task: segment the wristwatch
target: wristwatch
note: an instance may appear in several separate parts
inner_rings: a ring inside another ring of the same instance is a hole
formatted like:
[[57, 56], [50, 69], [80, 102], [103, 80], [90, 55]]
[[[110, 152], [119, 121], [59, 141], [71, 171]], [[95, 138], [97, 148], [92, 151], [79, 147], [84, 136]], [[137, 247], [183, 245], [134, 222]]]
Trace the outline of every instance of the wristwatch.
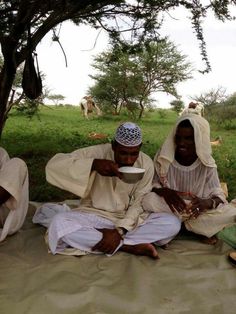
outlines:
[[124, 228], [120, 227], [116, 227], [117, 232], [118, 232], [122, 239], [123, 239], [126, 232], [126, 230]]

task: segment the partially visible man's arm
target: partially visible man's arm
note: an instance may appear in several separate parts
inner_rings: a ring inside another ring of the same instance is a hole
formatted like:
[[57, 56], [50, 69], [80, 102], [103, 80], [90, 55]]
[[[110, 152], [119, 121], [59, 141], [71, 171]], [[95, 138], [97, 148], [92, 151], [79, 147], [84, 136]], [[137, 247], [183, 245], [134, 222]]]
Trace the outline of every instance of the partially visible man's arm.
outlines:
[[95, 158], [104, 158], [105, 145], [98, 145], [94, 146], [83, 148], [67, 154], [60, 153], [55, 155], [46, 165], [46, 178], [49, 183], [67, 191], [71, 192], [80, 197], [84, 197], [88, 186], [95, 177], [95, 171], [92, 171], [93, 162]]
[[152, 192], [154, 192], [158, 195], [164, 198], [165, 202], [166, 202], [173, 213], [174, 213], [177, 211], [180, 213], [186, 209], [186, 205], [183, 199], [179, 196], [175, 190], [170, 189], [166, 187], [153, 187], [152, 190]]
[[101, 159], [94, 159], [91, 170], [94, 171], [98, 172], [100, 175], [105, 176], [111, 176], [111, 177], [115, 176], [121, 178], [122, 176], [118, 169], [118, 164], [111, 160]]

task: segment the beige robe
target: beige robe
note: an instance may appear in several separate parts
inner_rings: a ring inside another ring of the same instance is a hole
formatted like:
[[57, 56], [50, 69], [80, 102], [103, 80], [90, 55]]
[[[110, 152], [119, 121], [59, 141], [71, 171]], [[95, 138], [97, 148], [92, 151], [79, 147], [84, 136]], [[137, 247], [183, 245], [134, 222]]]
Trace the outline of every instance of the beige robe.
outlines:
[[80, 204], [77, 209], [86, 212], [94, 213], [102, 217], [108, 218], [118, 227], [122, 227], [128, 230], [132, 230], [146, 218], [147, 214], [143, 217], [139, 216], [144, 212], [141, 205], [141, 200], [144, 194], [150, 191], [152, 186], [152, 180], [154, 172], [153, 163], [149, 156], [141, 152], [133, 167], [143, 168], [146, 170], [143, 178], [137, 184], [128, 184], [116, 177], [112, 177], [102, 176], [95, 171], [91, 172], [92, 163], [94, 159], [103, 159], [114, 160], [114, 156], [110, 143], [80, 149], [68, 154], [59, 153], [52, 158], [48, 163], [46, 167], [46, 178], [48, 182], [60, 188], [73, 193], [81, 198]]
[[[224, 203], [219, 205], [216, 209], [208, 210], [204, 212], [196, 219], [190, 219], [189, 216], [183, 215], [176, 213], [177, 216], [184, 222], [185, 226], [189, 231], [209, 237], [212, 236], [226, 227], [230, 226], [236, 222], [236, 210], [235, 201], [228, 204], [225, 198], [225, 196], [220, 186], [216, 168], [205, 167], [198, 159], [193, 165], [186, 167], [180, 165], [175, 161], [170, 165], [167, 177], [170, 188], [179, 191], [189, 192], [201, 198], [208, 198], [212, 196], [218, 196]], [[170, 213], [172, 212], [163, 197], [158, 196], [156, 193], [152, 192], [144, 196], [143, 203], [144, 209], [149, 212], [163, 212]], [[162, 186], [156, 175], [152, 185], [158, 188]], [[190, 202], [187, 198], [186, 203]], [[185, 198], [184, 194], [182, 197]]]
[[[154, 163], [156, 174], [154, 178], [153, 185], [157, 187], [166, 187], [180, 192], [191, 193], [201, 198], [209, 198], [215, 196], [219, 197], [224, 202], [215, 209], [211, 210], [207, 210], [199, 215], [197, 219], [189, 219], [189, 217], [180, 217], [188, 230], [209, 237], [214, 235], [225, 227], [230, 226], [236, 222], [236, 208], [234, 202], [228, 205], [218, 177], [217, 167], [211, 154], [210, 133], [210, 127], [208, 121], [199, 115], [193, 114], [187, 114], [178, 119], [175, 125], [159, 151], [154, 158]], [[174, 158], [175, 152], [175, 143], [174, 138], [178, 124], [185, 119], [189, 119], [194, 129], [194, 138], [198, 159], [190, 166], [182, 166], [178, 164]], [[172, 212], [166, 203], [164, 199], [153, 192], [144, 197], [143, 204], [144, 209], [149, 212]]]
[[7, 152], [2, 148], [0, 146], [0, 186], [2, 187], [12, 195], [5, 203], [0, 206], [0, 242], [4, 240], [7, 236], [13, 234], [19, 230], [22, 226], [24, 222], [27, 213], [28, 207], [29, 198], [28, 191], [28, 172], [27, 167], [23, 160], [18, 158], [14, 158], [10, 159]]

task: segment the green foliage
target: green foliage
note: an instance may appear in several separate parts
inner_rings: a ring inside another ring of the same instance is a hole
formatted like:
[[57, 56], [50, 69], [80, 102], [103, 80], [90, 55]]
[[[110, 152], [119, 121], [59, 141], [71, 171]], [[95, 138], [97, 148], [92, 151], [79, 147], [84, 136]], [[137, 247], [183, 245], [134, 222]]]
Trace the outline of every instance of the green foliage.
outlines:
[[59, 102], [64, 100], [65, 98], [66, 97], [60, 94], [50, 94], [46, 96], [47, 99], [53, 102], [54, 105], [59, 105]]
[[227, 99], [226, 90], [224, 87], [220, 86], [215, 89], [210, 89], [210, 90], [200, 94], [201, 95], [195, 95], [195, 96], [191, 98], [197, 102], [202, 103], [205, 107], [206, 111], [211, 111], [212, 107], [222, 103]]
[[[149, 47], [148, 44], [154, 42], [161, 42], [160, 38], [159, 29], [162, 23], [163, 13], [175, 13], [174, 9], [182, 7], [190, 13], [190, 18], [194, 32], [199, 43], [201, 56], [205, 64], [205, 69], [201, 72], [206, 72], [210, 70], [210, 64], [208, 60], [206, 46], [204, 39], [202, 25], [204, 19], [209, 11], [214, 12], [216, 17], [221, 21], [232, 19], [230, 12], [230, 7], [236, 5], [235, 1], [173, 1], [155, 1], [151, 0], [129, 1], [112, 1], [108, 0], [102, 1], [87, 1], [63, 0], [51, 1], [33, 0], [29, 1], [23, 0], [0, 1], [0, 39], [1, 49], [3, 56], [3, 65], [0, 65], [0, 135], [5, 124], [9, 110], [8, 102], [17, 69], [35, 49], [39, 43], [49, 31], [53, 30], [54, 35], [52, 40], [56, 40], [64, 51], [55, 32], [56, 27], [67, 20], [71, 20], [78, 25], [83, 24], [89, 25], [94, 28], [107, 31], [113, 44], [122, 44], [122, 51], [128, 53], [136, 53], [143, 50], [142, 46], [144, 42], [148, 52]], [[140, 117], [143, 111], [143, 106], [141, 102]], [[173, 89], [167, 92], [173, 92]]]
[[167, 116], [167, 110], [165, 109], [160, 109], [162, 108], [158, 109], [158, 113], [161, 119], [165, 119]]
[[25, 114], [29, 119], [33, 119], [31, 118], [35, 115], [37, 115], [39, 119], [39, 117], [38, 112], [39, 114], [39, 108], [40, 102], [37, 100], [32, 100], [27, 98], [23, 101], [25, 102], [21, 102], [17, 104], [16, 105], [16, 110], [17, 112]]
[[214, 121], [218, 124], [220, 125], [227, 130], [236, 129], [236, 93], [233, 93], [233, 94], [227, 97], [226, 96], [222, 98], [222, 100], [217, 103], [215, 102], [208, 106], [207, 107], [205, 111], [206, 115], [206, 116], [210, 121]]
[[[123, 113], [119, 116], [106, 115], [105, 117], [96, 117], [86, 120], [82, 117], [80, 110], [76, 107], [69, 108], [65, 107], [54, 106], [46, 107], [44, 106], [40, 108], [40, 113], [41, 121], [34, 116], [30, 121], [26, 116], [22, 115], [13, 110], [8, 119], [2, 137], [1, 144], [9, 153], [11, 157], [16, 156], [23, 158], [27, 163], [29, 169], [30, 179], [30, 199], [36, 201], [62, 201], [69, 198], [75, 198], [75, 196], [67, 192], [54, 187], [47, 183], [45, 177], [45, 168], [47, 161], [57, 153], [62, 152], [70, 152], [79, 148], [87, 146], [111, 141], [115, 130], [120, 123], [129, 119]], [[213, 122], [211, 123], [212, 139], [220, 135], [222, 139], [222, 145], [213, 147], [213, 155], [216, 160], [221, 181], [227, 182], [229, 191], [229, 199], [236, 198], [236, 186], [235, 182], [236, 172], [236, 130], [227, 131]], [[138, 123], [143, 131], [143, 143], [142, 150], [153, 158], [157, 150], [161, 145], [170, 131], [176, 119], [176, 114], [171, 110], [165, 110], [166, 115], [164, 119], [159, 113], [159, 110], [155, 110], [149, 113]], [[95, 132], [108, 135], [106, 139], [91, 139], [88, 135]]]
[[232, 107], [233, 105], [236, 110], [236, 92], [234, 93], [227, 98], [224, 102], [224, 105], [227, 106]]
[[172, 110], [176, 112], [178, 115], [184, 108], [184, 102], [182, 100], [178, 99], [171, 101], [170, 104], [172, 106]]
[[214, 108], [211, 108], [211, 112], [210, 114], [208, 113], [207, 115], [212, 122], [213, 120], [224, 128], [229, 130], [230, 129], [236, 129], [236, 107], [234, 106], [232, 106], [223, 104], [221, 105], [214, 106]]
[[165, 38], [156, 42], [147, 41], [139, 45], [139, 49], [131, 53], [123, 49], [122, 45], [113, 45], [110, 50], [102, 53], [96, 57], [93, 66], [97, 71], [96, 75], [90, 76], [95, 80], [95, 84], [89, 91], [97, 100], [102, 105], [104, 112], [112, 109], [115, 113], [119, 113], [119, 105], [124, 101], [127, 108], [134, 112], [140, 105], [140, 110], [148, 106], [151, 102], [151, 93], [159, 91], [167, 93], [177, 96], [176, 84], [189, 78], [190, 76], [190, 64], [185, 61], [185, 57], [179, 52], [172, 42]]

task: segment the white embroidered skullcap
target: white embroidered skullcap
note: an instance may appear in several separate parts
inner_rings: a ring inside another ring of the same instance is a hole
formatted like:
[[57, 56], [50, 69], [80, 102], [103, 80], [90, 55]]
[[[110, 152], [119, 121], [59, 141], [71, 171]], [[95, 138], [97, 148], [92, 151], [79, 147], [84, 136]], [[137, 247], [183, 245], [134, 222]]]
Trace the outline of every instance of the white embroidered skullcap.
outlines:
[[123, 123], [117, 128], [115, 136], [115, 140], [120, 144], [125, 146], [132, 147], [140, 145], [142, 142], [142, 136], [140, 127], [136, 124], [131, 122], [127, 122]]

